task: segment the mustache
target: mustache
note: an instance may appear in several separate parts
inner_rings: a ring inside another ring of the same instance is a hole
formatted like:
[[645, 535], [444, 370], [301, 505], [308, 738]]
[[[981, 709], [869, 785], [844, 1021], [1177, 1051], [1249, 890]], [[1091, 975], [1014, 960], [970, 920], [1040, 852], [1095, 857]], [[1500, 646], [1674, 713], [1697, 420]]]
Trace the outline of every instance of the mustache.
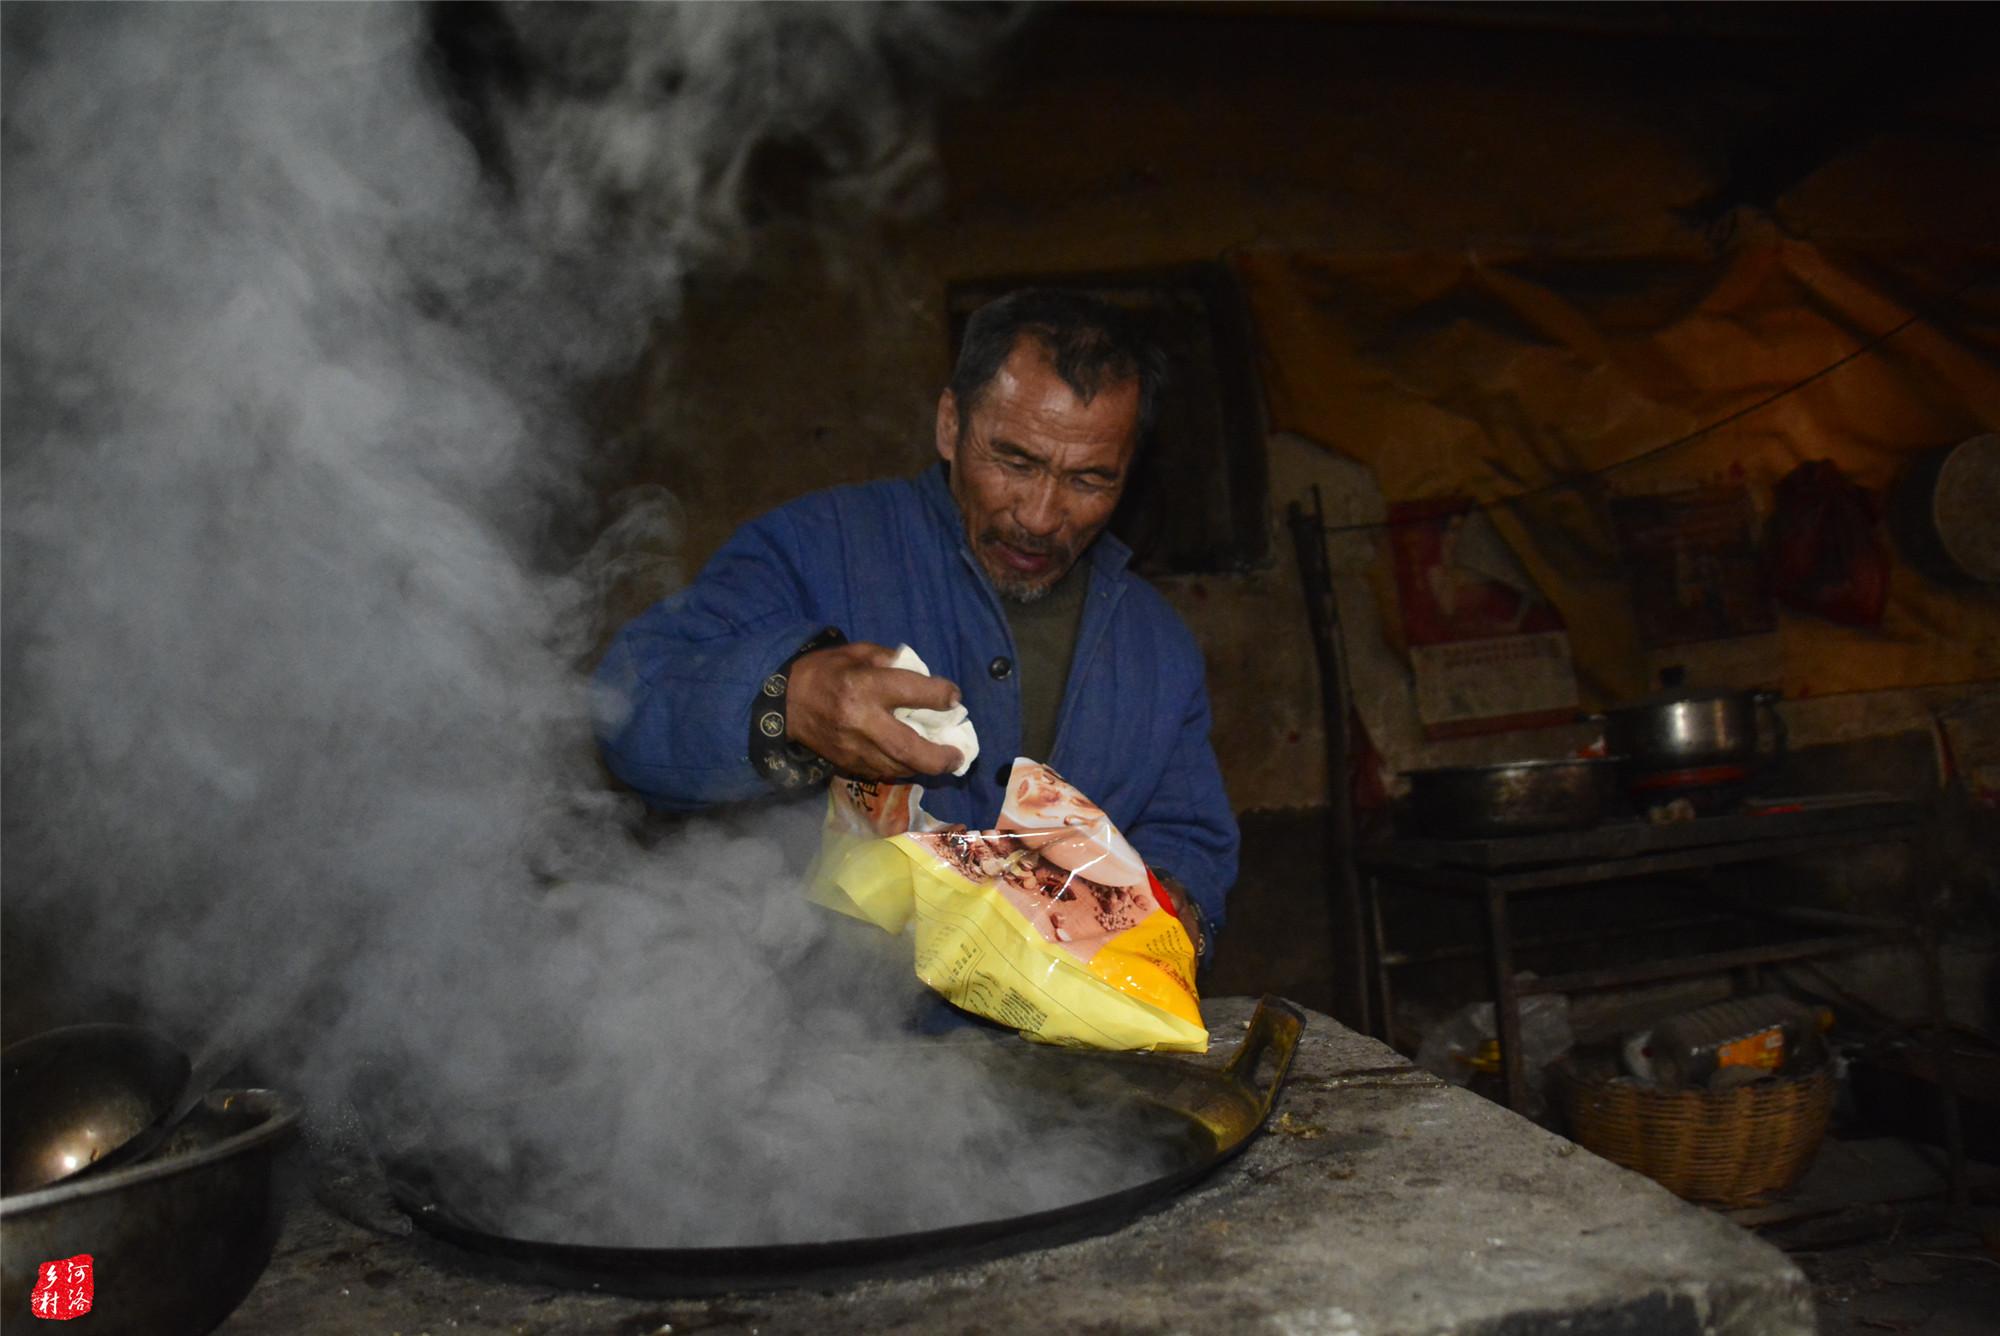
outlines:
[[1069, 545], [1056, 538], [1037, 537], [1020, 530], [1003, 530], [997, 527], [990, 527], [981, 534], [981, 543], [1002, 542], [1016, 550], [1030, 555], [1064, 557], [1069, 556]]

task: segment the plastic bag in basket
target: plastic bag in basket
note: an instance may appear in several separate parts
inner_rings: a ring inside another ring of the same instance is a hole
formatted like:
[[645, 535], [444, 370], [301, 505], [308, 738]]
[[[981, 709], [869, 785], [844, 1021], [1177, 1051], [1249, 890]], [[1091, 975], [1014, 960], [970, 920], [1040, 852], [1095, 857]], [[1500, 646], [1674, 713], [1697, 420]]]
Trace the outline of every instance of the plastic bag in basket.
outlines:
[[821, 851], [809, 880], [813, 900], [897, 934], [914, 922], [916, 974], [951, 1003], [1045, 1042], [1121, 1050], [1206, 1051], [1207, 1041], [1194, 984], [1194, 947], [1165, 890], [1104, 812], [1046, 765], [1017, 757], [997, 829], [982, 831], [942, 826], [921, 809], [921, 786], [836, 779], [830, 787]]

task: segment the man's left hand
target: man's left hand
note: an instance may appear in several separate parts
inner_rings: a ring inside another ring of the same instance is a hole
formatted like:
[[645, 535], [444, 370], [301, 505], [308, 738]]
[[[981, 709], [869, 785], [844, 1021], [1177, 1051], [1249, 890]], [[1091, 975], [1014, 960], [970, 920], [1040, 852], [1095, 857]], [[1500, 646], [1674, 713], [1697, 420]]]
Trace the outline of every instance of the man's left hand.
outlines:
[[1207, 954], [1207, 943], [1204, 917], [1196, 907], [1184, 886], [1170, 874], [1160, 872], [1155, 868], [1153, 874], [1170, 899], [1173, 911], [1194, 945], [1197, 963]]

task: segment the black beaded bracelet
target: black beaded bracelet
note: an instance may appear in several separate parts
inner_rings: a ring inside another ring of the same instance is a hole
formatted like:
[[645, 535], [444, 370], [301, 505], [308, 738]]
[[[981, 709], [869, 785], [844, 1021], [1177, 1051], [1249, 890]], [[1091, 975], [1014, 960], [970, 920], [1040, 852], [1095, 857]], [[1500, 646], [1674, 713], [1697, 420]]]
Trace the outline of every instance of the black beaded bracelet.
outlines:
[[1195, 960], [1198, 967], [1205, 959], [1209, 950], [1210, 938], [1207, 916], [1200, 906], [1190, 898], [1187, 903], [1193, 923], [1189, 934], [1194, 950]]
[[765, 781], [782, 792], [792, 792], [825, 784], [834, 774], [833, 764], [800, 744], [788, 738], [787, 701], [790, 668], [797, 659], [809, 653], [846, 643], [846, 636], [836, 627], [826, 627], [805, 643], [764, 680], [750, 710], [749, 759]]

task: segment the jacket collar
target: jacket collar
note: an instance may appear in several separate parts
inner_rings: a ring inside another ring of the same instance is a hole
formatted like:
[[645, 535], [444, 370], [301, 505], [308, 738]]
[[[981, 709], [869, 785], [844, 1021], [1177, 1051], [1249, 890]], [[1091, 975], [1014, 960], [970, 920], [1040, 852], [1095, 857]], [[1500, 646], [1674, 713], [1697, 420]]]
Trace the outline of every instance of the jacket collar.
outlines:
[[[946, 464], [942, 460], [919, 473], [914, 485], [929, 507], [935, 519], [977, 571], [981, 569], [971, 551], [964, 529], [963, 518], [949, 489]], [[1101, 532], [1084, 554], [1091, 563], [1094, 573], [1102, 577], [1115, 579], [1122, 576], [1132, 556], [1131, 549], [1107, 530]]]

